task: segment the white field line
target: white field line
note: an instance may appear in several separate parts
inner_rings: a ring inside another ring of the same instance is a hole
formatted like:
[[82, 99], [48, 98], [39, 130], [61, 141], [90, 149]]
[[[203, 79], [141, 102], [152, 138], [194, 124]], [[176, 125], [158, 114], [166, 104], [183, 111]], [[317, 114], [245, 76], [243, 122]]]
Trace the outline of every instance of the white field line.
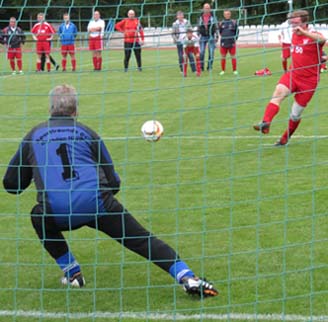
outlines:
[[[275, 136], [269, 135], [262, 136], [258, 135], [239, 135], [235, 136], [231, 135], [216, 135], [218, 136], [212, 135], [207, 136], [205, 135], [196, 135], [184, 136], [170, 135], [164, 136], [160, 139], [163, 140], [181, 139], [186, 140], [190, 139], [195, 140], [245, 140], [254, 139], [258, 140], [269, 139], [276, 139], [281, 137], [279, 135]], [[142, 135], [138, 136], [131, 136], [109, 137], [101, 137], [105, 141], [130, 140], [142, 139]], [[293, 135], [293, 139], [327, 139], [328, 135]], [[19, 142], [23, 139], [15, 137], [16, 138], [0, 138], [0, 142]]]
[[54, 312], [29, 311], [19, 310], [15, 311], [9, 310], [0, 310], [0, 317], [17, 317], [32, 318], [65, 319], [120, 319], [143, 320], [152, 321], [161, 320], [174, 321], [195, 320], [232, 321], [275, 321], [318, 322], [328, 321], [328, 316], [308, 316], [292, 314], [252, 314], [242, 313], [220, 314], [194, 314], [190, 315], [184, 314], [168, 314], [140, 312], [104, 312], [76, 313]]

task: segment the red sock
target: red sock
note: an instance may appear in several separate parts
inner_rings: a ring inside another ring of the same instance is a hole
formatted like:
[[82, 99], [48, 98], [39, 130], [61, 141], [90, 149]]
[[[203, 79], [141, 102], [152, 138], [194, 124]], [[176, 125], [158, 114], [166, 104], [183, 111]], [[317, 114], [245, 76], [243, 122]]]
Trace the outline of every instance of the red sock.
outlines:
[[281, 62], [283, 63], [282, 64], [284, 71], [287, 71], [287, 61], [285, 60]]
[[237, 59], [236, 58], [232, 58], [232, 67], [233, 71], [236, 71], [237, 69]]
[[65, 70], [66, 70], [66, 66], [67, 62], [66, 58], [63, 58], [62, 61], [62, 69]]
[[221, 59], [221, 67], [222, 71], [225, 71], [226, 63], [226, 59]]
[[97, 69], [100, 70], [102, 69], [102, 57], [98, 57], [97, 64]]
[[37, 71], [40, 71], [41, 69], [41, 62], [37, 62], [36, 67]]
[[196, 59], [196, 67], [197, 75], [199, 75], [200, 77], [201, 73], [201, 62], [199, 57], [197, 58]]
[[93, 64], [95, 71], [97, 68], [97, 57], [93, 57]]
[[50, 72], [51, 68], [51, 63], [49, 62], [48, 61], [46, 65], [47, 67], [47, 71]]
[[188, 56], [186, 54], [186, 56], [183, 60], [183, 72], [184, 76], [187, 76], [188, 60]]
[[20, 59], [17, 60], [17, 65], [20, 72], [22, 69], [22, 60]]
[[301, 121], [301, 119], [296, 121], [289, 119], [289, 122], [288, 127], [282, 136], [280, 140], [283, 144], [286, 144], [290, 138], [297, 128]]
[[266, 107], [266, 109], [263, 117], [263, 121], [266, 122], [271, 123], [274, 117], [279, 111], [279, 106], [275, 104], [270, 102]]
[[75, 71], [76, 69], [76, 59], [72, 59], [71, 61], [72, 65], [72, 70]]
[[15, 69], [15, 63], [14, 59], [10, 59], [10, 65], [13, 72]]

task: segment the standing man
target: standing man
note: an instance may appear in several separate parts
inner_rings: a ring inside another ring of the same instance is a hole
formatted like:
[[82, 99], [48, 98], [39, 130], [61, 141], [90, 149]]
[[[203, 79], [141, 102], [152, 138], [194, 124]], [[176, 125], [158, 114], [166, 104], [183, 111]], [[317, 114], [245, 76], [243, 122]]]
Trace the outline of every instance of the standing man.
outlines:
[[12, 70], [12, 75], [16, 75], [15, 59], [16, 61], [19, 74], [23, 75], [22, 66], [22, 46], [25, 42], [26, 38], [22, 29], [18, 25], [17, 27], [17, 22], [15, 17], [11, 17], [9, 21], [9, 25], [2, 30], [1, 41], [7, 48], [7, 57], [10, 63], [10, 66]]
[[56, 33], [53, 27], [49, 23], [45, 21], [45, 15], [42, 13], [38, 13], [37, 18], [38, 22], [34, 25], [31, 31], [33, 39], [36, 41], [36, 48], [37, 56], [36, 71], [41, 72], [41, 56], [43, 52], [46, 57], [46, 63], [47, 71], [50, 72], [51, 68], [50, 57], [49, 57], [51, 49], [51, 42], [55, 33]]
[[[182, 71], [183, 73], [184, 50], [183, 40], [186, 34], [187, 29], [191, 27], [191, 26], [190, 22], [186, 19], [184, 18], [184, 14], [182, 11], [178, 11], [176, 15], [177, 20], [173, 23], [172, 28], [172, 36], [173, 40], [176, 45], [178, 54], [178, 60], [181, 73]], [[193, 55], [189, 55], [188, 57], [189, 59], [192, 72], [195, 72], [195, 64]]]
[[287, 66], [287, 60], [290, 58], [291, 54], [291, 48], [292, 30], [290, 25], [289, 18], [288, 20], [290, 14], [287, 15], [287, 20], [283, 23], [281, 24], [279, 33], [278, 38], [280, 43], [282, 47], [282, 56], [281, 54], [282, 61], [282, 65], [284, 72], [287, 72], [288, 67]]
[[320, 78], [320, 60], [322, 56], [322, 49], [326, 40], [324, 36], [308, 27], [309, 14], [305, 9], [292, 12], [289, 20], [293, 30], [292, 41], [292, 51], [291, 49], [292, 61], [289, 70], [281, 77], [270, 101], [266, 108], [262, 122], [254, 126], [255, 130], [260, 131], [264, 134], [269, 133], [272, 120], [279, 111], [281, 102], [292, 93], [296, 93], [294, 97], [294, 102], [291, 109], [290, 117], [288, 127], [279, 140], [275, 145], [280, 146], [286, 145], [288, 141], [299, 125], [301, 121], [301, 115], [314, 94]]
[[188, 28], [186, 34], [183, 39], [184, 53], [185, 53], [184, 58], [183, 71], [184, 77], [187, 77], [188, 57], [195, 57], [196, 63], [197, 74], [198, 78], [201, 74], [200, 56], [199, 43], [199, 37], [195, 35], [194, 36], [193, 30], [192, 28]]
[[117, 23], [116, 22], [115, 29], [118, 31], [124, 33], [124, 54], [125, 52], [124, 61], [124, 71], [127, 73], [132, 49], [133, 49], [139, 71], [142, 71], [141, 52], [141, 47], [144, 42], [144, 34], [142, 26], [138, 18], [136, 18], [134, 10], [128, 10], [128, 17]]
[[168, 273], [180, 283], [186, 292], [192, 294], [197, 294], [202, 297], [219, 295], [212, 284], [203, 279], [196, 277], [193, 272], [171, 247], [141, 226], [122, 204], [115, 197], [120, 188], [120, 179], [114, 168], [113, 161], [101, 138], [93, 131], [77, 121], [77, 92], [72, 86], [66, 85], [55, 86], [50, 93], [49, 119], [33, 128], [25, 137], [21, 143], [18, 150], [10, 162], [8, 169], [3, 180], [5, 189], [10, 193], [16, 194], [22, 192], [34, 181], [38, 194], [38, 202], [32, 210], [31, 215], [32, 224], [43, 246], [55, 261], [63, 272], [64, 276], [61, 281], [64, 285], [69, 284], [75, 287], [82, 287], [86, 284], [79, 264], [70, 250], [62, 232], [77, 229], [84, 226], [100, 230], [134, 252], [149, 260]]
[[204, 70], [205, 61], [204, 63], [205, 54], [207, 43], [208, 45], [208, 59], [207, 70], [211, 70], [213, 65], [214, 55], [215, 50], [218, 39], [217, 24], [217, 20], [215, 16], [211, 11], [211, 7], [209, 3], [205, 3], [203, 6], [203, 12], [198, 20], [198, 34], [200, 38], [200, 51], [201, 69]]
[[224, 18], [219, 24], [219, 33], [221, 37], [220, 40], [221, 65], [221, 70], [220, 74], [221, 76], [225, 74], [226, 64], [226, 56], [228, 52], [231, 57], [233, 74], [238, 75], [237, 67], [236, 50], [236, 42], [238, 38], [239, 30], [238, 25], [236, 20], [231, 19], [231, 10], [224, 10], [223, 14]]
[[70, 21], [70, 17], [68, 13], [64, 13], [63, 18], [63, 22], [59, 27], [58, 32], [60, 39], [61, 43], [62, 65], [62, 71], [65, 72], [66, 70], [67, 59], [67, 55], [69, 54], [71, 58], [72, 71], [74, 72], [76, 69], [75, 46], [75, 39], [77, 35], [77, 29], [76, 25], [72, 22]]
[[103, 41], [105, 26], [105, 22], [101, 19], [99, 11], [94, 11], [93, 18], [89, 23], [87, 27], [87, 30], [89, 34], [89, 50], [92, 51], [93, 64], [95, 72], [96, 71], [100, 71], [102, 68], [102, 59]]

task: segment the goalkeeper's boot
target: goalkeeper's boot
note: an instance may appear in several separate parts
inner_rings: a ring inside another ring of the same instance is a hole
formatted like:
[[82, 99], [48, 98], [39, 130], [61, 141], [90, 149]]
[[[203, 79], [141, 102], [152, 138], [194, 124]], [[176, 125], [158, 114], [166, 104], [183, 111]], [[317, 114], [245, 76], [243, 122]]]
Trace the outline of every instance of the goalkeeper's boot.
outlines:
[[253, 126], [254, 130], [259, 131], [260, 131], [264, 134], [268, 134], [270, 130], [270, 124], [269, 122], [265, 122], [263, 121]]
[[71, 277], [70, 278], [66, 276], [62, 277], [61, 282], [64, 285], [68, 285], [68, 284], [73, 287], [80, 288], [86, 285], [85, 280], [81, 272], [78, 272]]
[[187, 277], [183, 279], [182, 280], [183, 288], [186, 293], [193, 295], [197, 295], [201, 297], [213, 297], [218, 295], [219, 293], [214, 287], [212, 283], [208, 282], [205, 278], [193, 277]]

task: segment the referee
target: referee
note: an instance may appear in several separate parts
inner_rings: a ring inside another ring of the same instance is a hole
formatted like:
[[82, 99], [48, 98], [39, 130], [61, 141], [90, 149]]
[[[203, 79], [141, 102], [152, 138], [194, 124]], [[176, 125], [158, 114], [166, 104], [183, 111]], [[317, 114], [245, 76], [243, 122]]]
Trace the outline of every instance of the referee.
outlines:
[[196, 277], [190, 268], [183, 262], [172, 248], [145, 229], [136, 220], [115, 197], [120, 188], [120, 179], [114, 168], [113, 161], [102, 140], [94, 131], [77, 121], [78, 107], [77, 92], [71, 85], [60, 85], [50, 90], [50, 117], [47, 121], [36, 126], [24, 137], [16, 153], [10, 162], [3, 181], [4, 187], [9, 193], [18, 194], [24, 191], [34, 179], [37, 192], [37, 203], [33, 208], [31, 214], [32, 224], [43, 246], [56, 262], [63, 272], [62, 284], [77, 287], [82, 287], [86, 284], [79, 264], [70, 251], [62, 232], [77, 229], [84, 226], [100, 230], [117, 241], [130, 250], [146, 258], [167, 272], [181, 284], [186, 292], [190, 294], [196, 294], [202, 297], [219, 295], [212, 284], [203, 279]]

